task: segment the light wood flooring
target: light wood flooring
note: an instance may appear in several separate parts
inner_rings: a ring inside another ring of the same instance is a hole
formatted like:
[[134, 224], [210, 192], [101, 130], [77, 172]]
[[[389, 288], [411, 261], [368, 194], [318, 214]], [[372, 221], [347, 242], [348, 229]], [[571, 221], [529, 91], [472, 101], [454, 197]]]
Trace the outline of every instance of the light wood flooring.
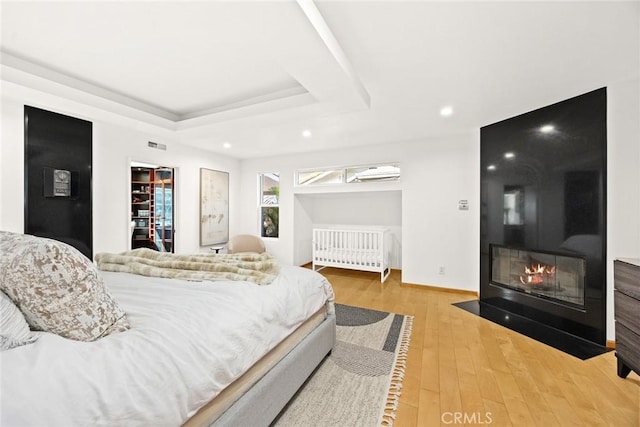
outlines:
[[640, 427], [640, 377], [632, 372], [625, 381], [616, 376], [616, 359], [613, 352], [583, 361], [451, 305], [451, 303], [475, 299], [471, 294], [444, 291], [400, 284], [400, 272], [395, 270], [383, 286], [379, 281], [379, 274], [326, 268], [320, 272], [332, 282], [336, 296], [335, 302], [414, 316], [413, 331], [402, 393], [395, 423], [396, 427], [413, 426], [489, 425], [498, 426], [605, 426]]

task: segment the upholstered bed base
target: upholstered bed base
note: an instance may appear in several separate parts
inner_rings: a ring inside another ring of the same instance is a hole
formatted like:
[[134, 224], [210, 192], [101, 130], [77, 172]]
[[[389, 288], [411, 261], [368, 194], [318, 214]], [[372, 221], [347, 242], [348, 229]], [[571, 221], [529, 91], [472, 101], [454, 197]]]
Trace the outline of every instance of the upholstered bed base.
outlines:
[[254, 427], [267, 426], [272, 422], [314, 370], [332, 349], [335, 343], [336, 335], [336, 323], [335, 314], [329, 314], [327, 318], [259, 381], [239, 400], [211, 425], [216, 426], [249, 426]]
[[204, 426], [253, 427], [268, 426], [277, 416], [306, 380], [332, 349], [335, 343], [336, 335], [336, 321], [334, 313], [329, 313], [325, 319], [232, 405], [216, 419], [212, 422], [206, 420], [205, 414], [197, 414], [184, 425], [191, 426]]

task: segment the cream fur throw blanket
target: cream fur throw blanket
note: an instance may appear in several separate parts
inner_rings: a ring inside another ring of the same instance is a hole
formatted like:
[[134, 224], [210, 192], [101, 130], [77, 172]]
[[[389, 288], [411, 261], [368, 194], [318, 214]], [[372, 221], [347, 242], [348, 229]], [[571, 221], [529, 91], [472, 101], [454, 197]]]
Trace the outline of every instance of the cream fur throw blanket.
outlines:
[[275, 258], [267, 253], [207, 254], [183, 255], [157, 252], [146, 248], [140, 248], [118, 254], [106, 253], [98, 253], [95, 258], [99, 269], [105, 271], [124, 272], [147, 276], [191, 280], [221, 280], [246, 281], [262, 285], [270, 284], [279, 273], [279, 266]]

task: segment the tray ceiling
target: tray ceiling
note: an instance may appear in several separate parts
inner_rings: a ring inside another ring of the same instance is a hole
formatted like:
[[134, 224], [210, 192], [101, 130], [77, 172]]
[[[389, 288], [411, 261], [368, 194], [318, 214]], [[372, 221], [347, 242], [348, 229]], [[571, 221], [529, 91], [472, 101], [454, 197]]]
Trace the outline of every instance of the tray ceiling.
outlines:
[[[241, 158], [426, 138], [458, 132], [468, 132], [486, 124], [622, 80], [638, 78], [639, 3], [583, 2], [558, 3], [345, 1], [337, 2], [301, 0], [295, 1], [56, 2], [1, 2], [1, 37], [3, 91], [23, 86], [64, 97], [108, 112], [136, 120], [187, 144]], [[454, 106], [454, 115], [445, 119], [437, 113], [445, 104]], [[302, 129], [312, 129], [313, 138], [301, 138]], [[224, 141], [233, 145], [229, 150], [222, 148]]]

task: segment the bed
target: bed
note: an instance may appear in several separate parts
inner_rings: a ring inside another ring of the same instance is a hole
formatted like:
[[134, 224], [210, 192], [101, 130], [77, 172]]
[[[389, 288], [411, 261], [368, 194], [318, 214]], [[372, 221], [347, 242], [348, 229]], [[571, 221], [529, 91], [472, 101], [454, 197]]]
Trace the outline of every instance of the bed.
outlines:
[[241, 281], [199, 281], [150, 277], [118, 272], [99, 272], [107, 289], [127, 317], [129, 328], [123, 332], [115, 332], [91, 342], [76, 341], [48, 332], [33, 332], [37, 341], [0, 352], [2, 404], [0, 425], [15, 426], [43, 425], [52, 426], [116, 425], [121, 426], [206, 426], [211, 425], [268, 426], [331, 349], [335, 341], [335, 315], [333, 309], [333, 292], [327, 280], [312, 270], [282, 265], [277, 276], [268, 286]]
[[315, 272], [326, 267], [333, 267], [374, 272], [380, 273], [380, 279], [383, 284], [390, 273], [390, 230], [383, 228], [356, 229], [352, 228], [335, 227], [330, 228], [313, 228], [313, 241], [312, 267]]

